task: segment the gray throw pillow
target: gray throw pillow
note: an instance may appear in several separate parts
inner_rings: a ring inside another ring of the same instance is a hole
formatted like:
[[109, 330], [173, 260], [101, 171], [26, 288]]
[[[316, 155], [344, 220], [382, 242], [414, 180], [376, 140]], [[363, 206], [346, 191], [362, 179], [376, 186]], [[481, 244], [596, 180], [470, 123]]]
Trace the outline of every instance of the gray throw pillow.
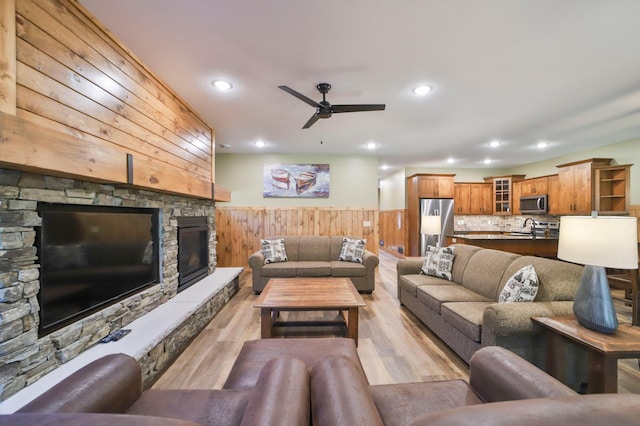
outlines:
[[365, 250], [366, 243], [366, 239], [352, 239], [344, 237], [342, 246], [340, 254], [338, 260], [359, 263], [363, 263], [363, 257]]
[[452, 279], [452, 274], [451, 274], [453, 263], [455, 256], [455, 247], [443, 247], [439, 248], [428, 245], [425, 254], [425, 258], [421, 269], [421, 273], [424, 274], [437, 277], [451, 281]]
[[264, 264], [279, 262], [283, 262], [288, 261], [283, 237], [279, 239], [271, 240], [260, 240], [263, 254], [265, 258]]
[[502, 290], [499, 296], [499, 303], [524, 302], [533, 302], [538, 291], [539, 285], [538, 277], [532, 264], [519, 269], [510, 279]]

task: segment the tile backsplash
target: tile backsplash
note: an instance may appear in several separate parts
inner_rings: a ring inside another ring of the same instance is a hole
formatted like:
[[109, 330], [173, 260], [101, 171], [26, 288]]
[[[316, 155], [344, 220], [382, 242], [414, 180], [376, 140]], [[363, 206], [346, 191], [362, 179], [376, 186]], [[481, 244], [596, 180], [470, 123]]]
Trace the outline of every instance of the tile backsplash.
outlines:
[[507, 215], [503, 216], [493, 215], [456, 215], [454, 218], [454, 232], [468, 231], [493, 232], [502, 232], [519, 231], [523, 230], [523, 225], [525, 220], [531, 216], [536, 222], [559, 221], [558, 217], [546, 215]]

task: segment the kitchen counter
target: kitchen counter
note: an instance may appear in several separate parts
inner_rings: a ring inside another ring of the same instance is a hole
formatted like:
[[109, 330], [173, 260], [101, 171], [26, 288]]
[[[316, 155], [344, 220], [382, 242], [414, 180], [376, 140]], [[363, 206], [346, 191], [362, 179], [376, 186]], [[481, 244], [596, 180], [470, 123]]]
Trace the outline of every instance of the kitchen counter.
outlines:
[[457, 243], [472, 245], [515, 253], [523, 255], [530, 255], [551, 258], [557, 258], [557, 253], [558, 241], [557, 237], [543, 237], [538, 236], [534, 239], [532, 235], [526, 234], [487, 233], [467, 233], [469, 234], [453, 233], [455, 234], [446, 236], [446, 241], [447, 245]]
[[510, 234], [500, 233], [490, 234], [492, 233], [484, 234], [466, 234], [456, 233], [447, 237], [458, 238], [470, 239], [477, 240], [556, 240], [557, 242], [558, 237], [552, 237], [536, 236], [534, 239], [533, 236], [529, 234]]

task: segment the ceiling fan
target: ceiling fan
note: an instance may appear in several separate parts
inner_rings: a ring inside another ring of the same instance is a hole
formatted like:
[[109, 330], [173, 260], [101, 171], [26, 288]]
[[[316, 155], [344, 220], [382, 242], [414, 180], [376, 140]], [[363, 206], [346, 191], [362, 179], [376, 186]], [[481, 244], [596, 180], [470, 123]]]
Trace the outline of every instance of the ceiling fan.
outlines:
[[312, 126], [318, 119], [323, 118], [323, 119], [331, 117], [333, 113], [355, 112], [366, 111], [380, 111], [385, 109], [385, 104], [366, 104], [344, 105], [331, 105], [326, 99], [326, 95], [331, 88], [331, 85], [327, 83], [319, 83], [316, 87], [323, 97], [322, 101], [317, 102], [294, 90], [286, 86], [277, 86], [281, 89], [308, 104], [316, 108], [316, 112], [311, 117], [302, 128], [306, 129]]

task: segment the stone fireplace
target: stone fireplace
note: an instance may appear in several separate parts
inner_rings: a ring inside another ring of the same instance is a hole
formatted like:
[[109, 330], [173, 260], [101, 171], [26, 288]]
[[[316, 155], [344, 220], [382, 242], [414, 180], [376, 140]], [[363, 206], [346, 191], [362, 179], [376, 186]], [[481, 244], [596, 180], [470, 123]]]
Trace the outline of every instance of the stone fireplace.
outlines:
[[[213, 201], [166, 194], [120, 186], [0, 169], [0, 399], [4, 399], [32, 383], [93, 345], [110, 332], [121, 328], [177, 295], [179, 285], [178, 246], [178, 221], [193, 222], [194, 218], [205, 231], [196, 238], [206, 246], [206, 257], [198, 259], [200, 276], [212, 273], [216, 266], [216, 245], [215, 210]], [[41, 202], [65, 204], [150, 208], [159, 210], [160, 246], [160, 282], [45, 336], [38, 338], [40, 269], [36, 245], [36, 230], [42, 223], [37, 209]], [[148, 366], [143, 365], [143, 369], [159, 371], [163, 368], [158, 359], [169, 362], [176, 354], [167, 354], [164, 348], [156, 348]], [[208, 307], [208, 315], [215, 315], [220, 306]], [[220, 304], [224, 304], [235, 290], [225, 291], [225, 296]], [[188, 342], [190, 336], [181, 335], [181, 340]], [[198, 324], [208, 322], [198, 317]], [[194, 334], [194, 327], [190, 327], [189, 333]]]

